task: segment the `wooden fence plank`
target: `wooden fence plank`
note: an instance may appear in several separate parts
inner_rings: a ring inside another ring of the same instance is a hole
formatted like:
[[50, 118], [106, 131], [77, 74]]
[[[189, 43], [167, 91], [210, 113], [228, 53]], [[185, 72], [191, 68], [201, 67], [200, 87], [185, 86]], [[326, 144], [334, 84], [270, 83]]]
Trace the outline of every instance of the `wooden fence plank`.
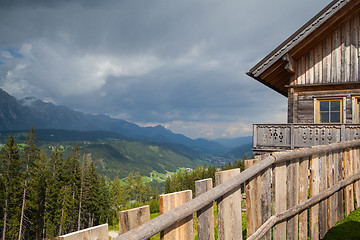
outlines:
[[88, 240], [92, 239], [103, 240], [108, 240], [109, 238], [108, 228], [108, 224], [102, 224], [104, 225], [100, 225], [93, 227], [74, 232], [64, 235], [55, 238], [55, 239], [60, 240]]
[[[271, 195], [272, 197], [271, 188], [272, 190], [271, 181], [271, 176], [272, 168], [270, 167], [265, 170], [261, 172], [261, 198], [260, 196], [261, 202], [261, 217], [262, 219], [261, 224], [264, 224], [271, 216]], [[271, 240], [271, 230], [270, 230], [263, 236], [262, 240]], [[266, 155], [262, 156], [265, 157], [265, 156]], [[259, 159], [262, 160], [262, 159], [263, 158]]]
[[[310, 197], [319, 194], [320, 186], [320, 182], [319, 161], [319, 157], [315, 155], [310, 157]], [[310, 240], [315, 240], [319, 239], [319, 204], [316, 204], [310, 208], [309, 215], [309, 232]]]
[[[354, 184], [355, 204], [356, 209], [360, 207], [360, 181], [356, 181]], [[360, 172], [360, 161], [359, 148], [355, 148], [354, 151], [354, 173], [356, 173]]]
[[[246, 205], [247, 233], [247, 237], [254, 233], [261, 225], [262, 224], [261, 217], [261, 200], [260, 202], [261, 194], [261, 180], [259, 175], [258, 175], [253, 178], [249, 179], [246, 183], [245, 187], [246, 197]], [[250, 160], [245, 160], [245, 169], [247, 169], [252, 166], [260, 160], [258, 159], [248, 159]]]
[[295, 206], [289, 209], [284, 212], [271, 216], [266, 223], [263, 224], [253, 235], [248, 238], [248, 240], [252, 240], [259, 239], [272, 227], [277, 223], [285, 220], [303, 211], [309, 207], [319, 203], [335, 193], [346, 186], [353, 183], [355, 181], [360, 180], [360, 173], [358, 173], [346, 179], [339, 182], [330, 188]]
[[[286, 205], [287, 201], [287, 193], [286, 186], [287, 188], [286, 182], [287, 178], [286, 177], [286, 162], [282, 162], [275, 165], [273, 172], [273, 178], [274, 176], [273, 185], [274, 197], [273, 210], [273, 214], [277, 214], [286, 211], [287, 207]], [[276, 239], [283, 240], [281, 239], [286, 239], [286, 222], [284, 222], [277, 224], [273, 229], [273, 238]]]
[[[328, 221], [327, 216], [328, 218], [327, 211], [327, 199], [322, 201], [319, 204], [319, 223], [320, 239], [324, 238], [328, 230]], [[324, 191], [328, 188], [327, 185], [327, 161], [328, 159], [326, 154], [321, 154], [319, 157], [319, 166], [320, 186], [320, 190], [318, 191], [322, 192]]]
[[[352, 176], [355, 172], [354, 171], [354, 164], [355, 166], [354, 157], [354, 151], [352, 147], [351, 149], [350, 147], [348, 156], [349, 164], [349, 169], [348, 176]], [[355, 199], [354, 188], [354, 184], [350, 184], [350, 212], [353, 212], [355, 209]]]
[[[287, 209], [288, 209], [298, 204], [299, 196], [299, 187], [298, 183], [299, 173], [299, 159], [296, 159], [287, 165], [287, 184], [286, 182], [287, 188]], [[293, 240], [298, 239], [298, 215], [293, 216], [295, 217], [290, 218], [287, 222], [287, 239], [289, 240]]]
[[[342, 162], [343, 158], [343, 152], [341, 151], [334, 155], [335, 157], [335, 184], [340, 181], [343, 180], [343, 166]], [[343, 202], [344, 198], [344, 190], [342, 189], [339, 191], [338, 192], [336, 198], [336, 209], [337, 221], [342, 221], [344, 218], [344, 206]]]
[[[210, 203], [210, 204], [203, 208], [198, 211], [197, 212], [197, 223], [198, 239], [201, 240], [213, 240], [214, 238], [214, 220], [213, 203]], [[195, 182], [195, 186], [196, 196], [198, 196], [207, 191], [213, 188], [213, 185], [212, 178], [210, 178], [201, 180]]]
[[[181, 240], [179, 239], [186, 240], [194, 238], [193, 233], [193, 218], [192, 214], [180, 221], [175, 223], [171, 226], [163, 231], [161, 231], [160, 235], [162, 240]], [[192, 190], [187, 190], [179, 192], [162, 195], [160, 195], [159, 203], [160, 207], [160, 214], [164, 214], [164, 213], [173, 209], [191, 200], [192, 198]]]
[[[328, 229], [332, 228], [336, 223], [337, 219], [336, 214], [334, 214], [336, 211], [336, 196], [335, 194], [331, 196], [330, 196], [327, 201], [328, 201], [327, 207]], [[329, 188], [333, 186], [335, 182], [335, 161], [334, 152], [333, 152], [327, 155], [327, 188]]]
[[119, 233], [122, 234], [131, 230], [137, 227], [150, 220], [150, 205], [146, 205], [141, 207], [123, 211], [119, 212]]
[[[306, 158], [302, 158], [300, 159], [299, 168], [299, 201], [300, 203], [306, 201], [308, 198], [309, 175], [309, 159], [308, 157]], [[308, 210], [304, 210], [303, 212], [299, 214], [299, 240], [307, 240], [308, 238]]]
[[[348, 216], [354, 209], [354, 197], [353, 186], [352, 184], [344, 188], [344, 194], [345, 212], [345, 216]], [[344, 151], [343, 158], [343, 166], [344, 172], [343, 170], [344, 175], [344, 179], [352, 175], [353, 171], [353, 160], [352, 153], [351, 149], [347, 149]]]
[[[224, 240], [237, 239], [242, 240], [242, 225], [241, 196], [241, 189], [239, 185], [239, 188], [232, 191], [225, 195], [224, 195], [217, 200], [218, 226], [218, 235], [219, 239]], [[240, 169], [232, 169], [227, 171], [215, 172], [215, 180], [217, 186], [229, 180], [240, 173]]]

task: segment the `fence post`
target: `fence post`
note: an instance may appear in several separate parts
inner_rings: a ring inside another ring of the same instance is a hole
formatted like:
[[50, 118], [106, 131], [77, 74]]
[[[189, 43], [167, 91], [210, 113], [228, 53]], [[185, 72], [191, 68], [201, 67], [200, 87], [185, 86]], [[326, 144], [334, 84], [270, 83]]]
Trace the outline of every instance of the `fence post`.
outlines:
[[[219, 239], [224, 240], [237, 239], [242, 240], [242, 222], [241, 199], [242, 201], [241, 192], [241, 188], [236, 189], [225, 195], [221, 197], [217, 200], [218, 224], [218, 235]], [[216, 185], [219, 185], [229, 180], [233, 177], [240, 173], [240, 169], [239, 168], [218, 172], [215, 173], [215, 177]]]
[[[300, 203], [306, 201], [308, 198], [309, 174], [308, 169], [309, 171], [309, 159], [310, 158], [306, 157], [300, 159], [299, 168], [299, 184], [298, 182], [299, 188], [299, 201]], [[309, 211], [305, 210], [303, 212], [299, 214], [299, 240], [307, 240], [308, 238], [308, 212]]]
[[[359, 148], [356, 148], [352, 151], [354, 151], [354, 156], [353, 154], [354, 160], [354, 173], [358, 173], [360, 170], [360, 163]], [[354, 184], [355, 198], [355, 205], [356, 209], [360, 207], [360, 181], [356, 181]]]
[[90, 239], [105, 240], [109, 240], [108, 224], [102, 224], [104, 225], [100, 225], [93, 227], [81, 230], [63, 235], [55, 238], [55, 239], [60, 240], [86, 240]]
[[[160, 233], [161, 239], [164, 240], [183, 240], [194, 239], [193, 232], [193, 218], [192, 214], [185, 218], [181, 221], [175, 223], [171, 226]], [[186, 190], [180, 192], [172, 193], [159, 196], [160, 214], [162, 214], [175, 208], [191, 200], [192, 198], [192, 190]]]
[[[319, 215], [320, 239], [323, 239], [328, 231], [328, 216], [327, 212], [328, 206], [327, 207], [328, 202], [327, 198], [319, 203]], [[321, 192], [325, 191], [328, 187], [328, 186], [327, 179], [328, 181], [327, 174], [328, 173], [327, 168], [328, 164], [327, 163], [328, 159], [327, 154], [322, 154], [319, 159], [319, 163], [320, 183], [320, 192]]]
[[[327, 211], [328, 229], [332, 228], [336, 223], [337, 221], [336, 206], [336, 194], [334, 194], [328, 198], [327, 202]], [[327, 157], [327, 188], [328, 188], [332, 187], [335, 183], [335, 152], [331, 152]]]
[[[214, 240], [214, 220], [213, 203], [211, 203], [204, 208], [197, 211], [197, 221], [198, 239], [201, 240]], [[212, 189], [213, 185], [212, 178], [210, 178], [201, 180], [195, 182], [195, 186], [196, 196], [198, 196], [207, 191], [211, 189]]]
[[[342, 180], [343, 180], [343, 151], [338, 151], [340, 152], [335, 153], [335, 184]], [[336, 195], [336, 209], [337, 221], [342, 221], [344, 218], [344, 207], [343, 203], [344, 197], [344, 190], [342, 189], [338, 191], [338, 192]]]
[[[287, 187], [286, 183], [287, 177], [286, 178], [287, 171], [286, 166], [286, 162], [281, 162], [277, 164], [276, 164], [273, 171], [273, 179], [274, 177], [273, 184], [274, 197], [273, 210], [273, 215], [286, 211], [287, 207]], [[279, 223], [273, 227], [273, 238], [276, 239], [282, 240], [282, 239], [286, 240], [286, 220], [285, 222]]]
[[119, 212], [119, 229], [120, 235], [137, 227], [150, 220], [150, 208], [149, 204], [144, 206], [128, 210], [122, 211]]
[[[287, 171], [287, 209], [297, 205], [298, 204], [299, 196], [299, 187], [298, 183], [299, 173], [299, 158], [288, 163], [286, 171]], [[287, 220], [287, 239], [290, 240], [295, 239], [293, 240], [298, 239], [298, 215], [295, 215], [295, 216]]]
[[[348, 216], [353, 210], [354, 212], [354, 196], [353, 185], [351, 184], [344, 188], [344, 192], [345, 212], [345, 216]], [[350, 149], [345, 149], [343, 155], [344, 180], [345, 179], [353, 174], [353, 157], [352, 150]]]
[[[320, 181], [319, 162], [319, 158], [316, 154], [316, 156], [311, 156], [310, 161], [310, 198], [315, 195], [319, 194], [320, 190]], [[310, 240], [314, 240], [319, 239], [319, 204], [316, 204], [310, 208], [309, 215], [309, 224]]]

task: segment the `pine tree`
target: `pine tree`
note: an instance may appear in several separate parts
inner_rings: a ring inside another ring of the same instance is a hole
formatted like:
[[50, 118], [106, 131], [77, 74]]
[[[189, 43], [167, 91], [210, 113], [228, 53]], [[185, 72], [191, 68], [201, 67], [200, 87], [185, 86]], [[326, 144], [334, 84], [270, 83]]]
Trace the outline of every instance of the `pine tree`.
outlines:
[[1, 151], [0, 156], [1, 161], [0, 168], [1, 181], [3, 186], [1, 189], [2, 203], [1, 201], [3, 217], [2, 226], [2, 239], [5, 240], [6, 238], [11, 239], [16, 239], [18, 236], [20, 210], [19, 206], [21, 205], [20, 198], [21, 200], [21, 180], [23, 177], [23, 170], [17, 145], [15, 143], [15, 138], [11, 135], [8, 140], [6, 144]]
[[27, 138], [25, 142], [24, 153], [25, 172], [23, 190], [22, 202], [21, 213], [19, 231], [18, 240], [21, 240], [24, 228], [24, 224], [23, 224], [25, 216], [27, 189], [30, 179], [30, 173], [34, 164], [34, 163], [39, 157], [39, 149], [36, 145], [37, 139], [33, 128], [31, 128], [29, 133], [27, 133]]

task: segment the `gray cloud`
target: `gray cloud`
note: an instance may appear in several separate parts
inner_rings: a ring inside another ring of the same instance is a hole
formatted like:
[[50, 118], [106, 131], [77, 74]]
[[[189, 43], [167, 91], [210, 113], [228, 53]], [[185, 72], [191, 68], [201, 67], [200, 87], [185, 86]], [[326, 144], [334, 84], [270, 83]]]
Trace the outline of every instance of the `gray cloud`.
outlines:
[[[284, 0], [266, 1], [262, 0], [242, 1], [229, 0], [225, 1], [208, 0], [192, 1], [188, 0], [178, 1], [159, 0], [153, 1], [122, 1], [114, 0], [100, 1], [78, 0], [74, 1], [16, 0], [8, 1], [2, 0], [0, 7], [0, 87], [19, 98], [26, 96], [34, 96], [87, 112], [108, 114], [144, 125], [160, 123], [175, 131], [187, 134], [192, 137], [208, 137], [250, 135], [251, 122], [286, 121], [286, 99], [244, 75], [252, 66], [330, 2], [309, 0], [288, 2]], [[19, 54], [15, 56], [8, 49]]]

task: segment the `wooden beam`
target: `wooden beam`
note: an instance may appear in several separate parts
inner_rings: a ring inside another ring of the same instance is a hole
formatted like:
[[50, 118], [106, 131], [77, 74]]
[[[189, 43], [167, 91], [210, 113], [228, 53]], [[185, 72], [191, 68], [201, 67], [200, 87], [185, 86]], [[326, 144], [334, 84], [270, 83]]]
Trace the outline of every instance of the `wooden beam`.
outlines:
[[285, 68], [289, 73], [293, 73], [294, 74], [296, 70], [296, 63], [292, 57], [287, 53], [282, 57], [282, 58], [286, 65], [285, 64]]

